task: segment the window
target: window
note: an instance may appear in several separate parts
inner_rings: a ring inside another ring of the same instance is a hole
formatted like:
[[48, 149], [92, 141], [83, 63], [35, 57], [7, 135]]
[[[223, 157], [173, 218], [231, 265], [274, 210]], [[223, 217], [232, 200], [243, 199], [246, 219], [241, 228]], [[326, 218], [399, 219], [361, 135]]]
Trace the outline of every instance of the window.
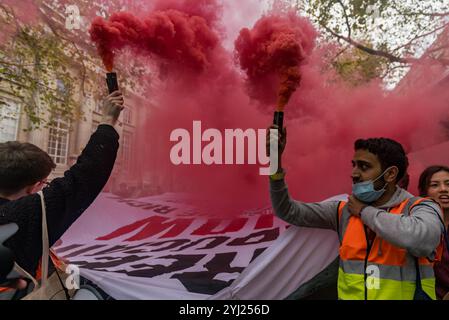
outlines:
[[84, 105], [90, 109], [91, 110], [97, 113], [102, 113], [100, 100], [98, 102], [95, 98], [93, 93], [87, 91], [84, 98]]
[[132, 123], [132, 112], [129, 108], [125, 108], [123, 111], [123, 122], [126, 124], [131, 125]]
[[94, 111], [97, 113], [101, 114], [103, 113], [102, 108], [101, 101], [97, 101], [93, 98], [91, 98], [91, 102], [94, 106]]
[[65, 84], [63, 80], [59, 79], [57, 79], [56, 82], [56, 86], [58, 93], [62, 94], [66, 94], [67, 93], [67, 89]]
[[13, 141], [17, 139], [18, 126], [19, 122], [19, 113], [20, 109], [17, 103], [11, 101], [7, 101], [6, 104], [0, 104], [0, 142]]
[[49, 154], [56, 164], [66, 165], [67, 163], [68, 150], [69, 132], [69, 125], [68, 121], [64, 120], [60, 117], [55, 117], [55, 122], [54, 126], [50, 128], [49, 132], [48, 151]]
[[123, 133], [122, 144], [122, 156], [123, 168], [126, 170], [130, 169], [131, 158], [132, 150], [132, 140], [133, 136], [132, 133], [124, 131]]
[[88, 106], [88, 108], [94, 111], [94, 112], [102, 114], [101, 101], [97, 101], [94, 97], [93, 93], [88, 92], [86, 93], [85, 102], [86, 106]]

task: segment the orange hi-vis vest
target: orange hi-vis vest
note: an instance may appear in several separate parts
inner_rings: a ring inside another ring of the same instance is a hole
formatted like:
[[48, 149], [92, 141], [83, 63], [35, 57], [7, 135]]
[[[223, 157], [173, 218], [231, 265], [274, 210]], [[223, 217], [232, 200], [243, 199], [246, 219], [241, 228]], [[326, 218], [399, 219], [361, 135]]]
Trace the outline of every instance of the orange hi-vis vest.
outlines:
[[[416, 287], [416, 269], [415, 258], [404, 249], [397, 247], [376, 235], [370, 242], [367, 229], [360, 218], [351, 215], [345, 202], [340, 202], [338, 209], [338, 230], [340, 241], [340, 262], [338, 280], [338, 293], [339, 299], [346, 300], [413, 300]], [[420, 272], [422, 288], [432, 299], [436, 299], [435, 286], [435, 278], [433, 268], [434, 262], [425, 257], [419, 257], [418, 262]], [[406, 200], [387, 211], [391, 214], [409, 216], [412, 208], [422, 202], [425, 198], [415, 197]], [[441, 240], [437, 249], [436, 262], [441, 256], [443, 248]]]

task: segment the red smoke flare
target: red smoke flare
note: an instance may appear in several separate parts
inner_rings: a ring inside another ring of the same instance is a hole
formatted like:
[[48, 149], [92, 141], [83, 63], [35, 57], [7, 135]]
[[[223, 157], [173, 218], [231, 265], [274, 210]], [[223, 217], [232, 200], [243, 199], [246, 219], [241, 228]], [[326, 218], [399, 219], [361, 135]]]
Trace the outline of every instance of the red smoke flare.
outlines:
[[316, 36], [316, 32], [309, 21], [292, 13], [285, 15], [276, 15], [266, 16], [260, 19], [251, 30], [247, 28], [242, 29], [239, 37], [235, 43], [236, 50], [241, 67], [247, 74], [251, 94], [253, 98], [266, 103], [273, 103], [267, 94], [272, 94], [273, 76], [277, 75], [279, 87], [277, 105], [278, 111], [282, 111], [293, 93], [298, 88], [301, 79], [300, 66], [313, 49]]
[[92, 41], [96, 43], [98, 51], [103, 60], [105, 66], [108, 71], [112, 70], [114, 63], [114, 56], [116, 52], [127, 47], [140, 54], [149, 55], [163, 59], [178, 66], [185, 66], [197, 71], [203, 71], [210, 63], [211, 51], [218, 45], [218, 37], [208, 23], [203, 17], [190, 15], [179, 10], [169, 10], [152, 12], [142, 19], [126, 12], [114, 13], [107, 22], [101, 16], [94, 19], [90, 31]]
[[196, 16], [201, 17], [205, 19], [209, 25], [217, 25], [220, 19], [223, 10], [222, 5], [218, 0], [156, 0], [153, 4], [153, 10], [164, 11], [170, 9], [180, 11], [190, 16]]
[[[329, 67], [329, 50], [339, 50], [330, 46], [315, 49], [300, 66], [301, 82], [298, 92], [291, 97], [290, 104], [299, 107], [289, 111], [288, 131], [289, 135], [283, 161], [292, 198], [304, 201], [319, 201], [339, 193], [351, 192], [351, 160], [354, 153], [353, 144], [356, 139], [381, 136], [395, 139], [404, 145], [408, 151], [416, 151], [448, 140], [447, 128], [440, 123], [447, 118], [449, 96], [448, 83], [442, 88], [430, 90], [443, 72], [428, 73], [429, 67], [425, 62], [418, 78], [392, 92], [387, 92], [376, 82], [357, 87], [347, 86]], [[252, 105], [245, 91], [249, 83], [259, 101], [272, 101], [265, 107], [272, 107], [277, 95], [279, 76], [278, 70], [262, 72], [260, 78], [256, 77], [258, 69], [263, 71], [262, 65], [252, 69], [255, 75], [245, 83], [231, 56], [218, 43], [216, 50], [211, 50], [208, 60], [212, 67], [199, 74], [195, 70], [174, 68], [161, 83], [154, 83], [146, 91], [155, 106], [138, 98], [130, 104], [136, 107], [135, 151], [131, 157], [136, 172], [132, 175], [125, 171], [122, 179], [127, 182], [142, 181], [167, 192], [188, 192], [193, 204], [198, 207], [200, 212], [214, 216], [220, 213], [232, 217], [247, 209], [271, 206], [267, 177], [259, 175], [259, 165], [174, 165], [170, 160], [170, 152], [175, 143], [168, 139], [173, 130], [182, 128], [190, 132], [193, 142], [192, 121], [201, 120], [203, 130], [214, 128], [224, 133], [226, 129], [266, 128], [273, 118]], [[226, 2], [234, 20], [226, 20], [226, 26], [233, 30], [240, 30], [242, 26], [253, 26], [248, 17], [259, 4], [259, 0]], [[438, 163], [446, 164], [449, 157], [449, 147], [433, 153], [434, 159], [411, 157], [411, 192], [416, 192], [414, 181], [425, 166]], [[302, 42], [305, 53], [312, 51], [313, 40]], [[301, 29], [305, 35], [315, 34], [306, 24]], [[137, 80], [153, 79], [153, 75], [147, 74]], [[278, 21], [278, 16], [262, 19]], [[184, 11], [175, 6], [166, 9]], [[246, 4], [246, 13], [240, 13]], [[300, 39], [313, 39], [312, 35]], [[303, 19], [290, 17], [291, 21]], [[149, 112], [137, 112], [138, 108]], [[210, 142], [203, 142], [202, 147], [206, 146]], [[211, 25], [210, 21], [202, 16]]]

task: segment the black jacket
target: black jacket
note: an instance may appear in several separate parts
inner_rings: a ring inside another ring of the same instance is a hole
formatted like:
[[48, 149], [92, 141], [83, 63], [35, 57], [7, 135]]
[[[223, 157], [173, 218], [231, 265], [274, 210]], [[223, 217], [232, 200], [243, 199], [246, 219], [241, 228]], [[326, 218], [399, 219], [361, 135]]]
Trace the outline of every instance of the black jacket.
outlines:
[[[64, 173], [64, 177], [55, 179], [43, 191], [47, 212], [47, 219], [50, 247], [54, 244], [88, 207], [95, 199], [108, 181], [116, 159], [119, 136], [113, 127], [108, 125], [100, 125], [75, 163], [69, 170]], [[14, 201], [0, 199], [0, 224], [14, 222], [18, 224], [20, 230], [4, 244], [15, 253], [16, 262], [30, 274], [35, 275], [42, 252], [42, 215], [39, 195], [33, 194]]]

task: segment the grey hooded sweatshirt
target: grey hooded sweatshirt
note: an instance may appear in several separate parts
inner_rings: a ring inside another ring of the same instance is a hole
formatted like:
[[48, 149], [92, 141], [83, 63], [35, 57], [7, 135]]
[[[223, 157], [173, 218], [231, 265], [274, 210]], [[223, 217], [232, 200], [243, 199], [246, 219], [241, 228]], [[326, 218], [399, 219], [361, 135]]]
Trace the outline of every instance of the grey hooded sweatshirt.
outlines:
[[[392, 208], [406, 199], [414, 197], [402, 188], [398, 188], [390, 200], [385, 204], [379, 207], [367, 207], [362, 210], [361, 217], [364, 224], [376, 233], [379, 237], [395, 246], [406, 249], [412, 256], [433, 258], [434, 254], [442, 236], [443, 225], [438, 215], [442, 216], [440, 206], [431, 200], [426, 200], [413, 207], [409, 216], [395, 215], [387, 212], [388, 208]], [[297, 226], [337, 230], [338, 208], [339, 201], [333, 201], [318, 203], [305, 203], [291, 199], [284, 179], [278, 180], [270, 180], [270, 192], [272, 204], [275, 214], [280, 218], [289, 223]]]
[[[412, 208], [409, 216], [390, 214], [387, 210], [414, 196], [401, 188], [397, 187], [396, 191], [388, 202], [378, 208], [372, 207], [367, 207], [362, 210], [361, 217], [363, 223], [376, 233], [379, 237], [398, 247], [406, 249], [411, 256], [434, 258], [437, 247], [440, 241], [443, 229], [441, 208], [436, 203], [430, 200], [425, 200]], [[276, 215], [283, 220], [295, 226], [325, 229], [330, 229], [337, 232], [338, 207], [339, 201], [332, 201], [316, 203], [305, 203], [291, 199], [285, 180], [270, 180], [270, 193], [273, 209]], [[295, 300], [312, 297], [316, 299], [337, 299], [336, 285], [337, 287], [338, 258], [314, 277], [286, 298]]]

